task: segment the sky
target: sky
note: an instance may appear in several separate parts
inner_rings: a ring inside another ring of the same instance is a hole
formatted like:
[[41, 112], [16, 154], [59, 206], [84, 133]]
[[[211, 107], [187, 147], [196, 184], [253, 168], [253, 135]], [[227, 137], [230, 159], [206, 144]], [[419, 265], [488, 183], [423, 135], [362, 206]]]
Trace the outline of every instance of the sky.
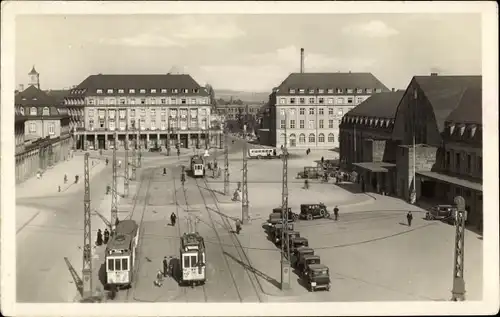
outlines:
[[481, 74], [481, 14], [448, 13], [444, 14], [402, 14], [280, 14], [260, 15], [256, 14], [148, 15], [25, 15], [16, 17], [15, 61], [16, 85], [27, 84], [29, 72], [34, 64], [39, 74], [42, 89], [62, 89], [77, 85], [91, 74], [164, 74], [174, 69], [191, 75], [201, 85], [210, 84], [216, 89], [227, 89], [252, 92], [269, 92], [283, 81], [289, 74], [300, 70], [300, 47], [305, 48], [305, 72], [371, 72], [389, 88], [405, 89], [414, 75], [425, 75], [434, 72], [451, 75], [470, 75]]

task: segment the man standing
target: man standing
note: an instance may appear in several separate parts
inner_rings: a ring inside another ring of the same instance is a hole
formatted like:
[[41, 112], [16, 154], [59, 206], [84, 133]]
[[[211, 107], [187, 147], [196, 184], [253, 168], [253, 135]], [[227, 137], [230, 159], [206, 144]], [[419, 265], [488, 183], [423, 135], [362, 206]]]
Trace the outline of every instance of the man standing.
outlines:
[[163, 276], [166, 277], [167, 277], [168, 271], [168, 261], [166, 255], [163, 260]]
[[413, 218], [411, 211], [409, 211], [407, 215], [408, 226], [411, 227], [411, 223]]
[[338, 220], [338, 216], [339, 210], [338, 206], [335, 206], [334, 211], [334, 218], [336, 222]]

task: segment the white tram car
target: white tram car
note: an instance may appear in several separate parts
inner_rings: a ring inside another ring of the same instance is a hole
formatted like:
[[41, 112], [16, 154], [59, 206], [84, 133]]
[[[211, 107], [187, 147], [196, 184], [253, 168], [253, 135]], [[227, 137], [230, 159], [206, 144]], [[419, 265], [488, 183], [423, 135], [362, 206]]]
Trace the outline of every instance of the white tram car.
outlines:
[[185, 233], [181, 238], [180, 263], [181, 273], [180, 280], [180, 284], [186, 284], [195, 285], [204, 284], [206, 280], [206, 264], [204, 239], [197, 233]]
[[203, 157], [202, 157], [198, 155], [195, 155], [191, 157], [190, 165], [191, 173], [193, 177], [204, 177], [205, 175], [205, 163]]
[[138, 224], [133, 220], [122, 220], [116, 227], [115, 233], [108, 242], [105, 255], [106, 267], [107, 287], [122, 288], [126, 288], [130, 287], [133, 279], [136, 255], [136, 249], [138, 244], [139, 228]]

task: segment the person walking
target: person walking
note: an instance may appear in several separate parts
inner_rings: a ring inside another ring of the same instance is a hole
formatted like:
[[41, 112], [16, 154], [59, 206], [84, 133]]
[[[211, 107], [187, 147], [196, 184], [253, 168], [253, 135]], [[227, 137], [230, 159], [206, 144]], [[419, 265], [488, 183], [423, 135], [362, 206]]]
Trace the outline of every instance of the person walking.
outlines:
[[338, 219], [339, 210], [338, 206], [335, 206], [334, 209], [334, 218], [336, 222]]
[[110, 234], [107, 228], [106, 228], [104, 232], [104, 244], [107, 244], [109, 240]]
[[176, 221], [177, 216], [176, 215], [173, 211], [170, 217], [171, 222], [171, 226], [175, 226], [176, 222]]
[[241, 223], [240, 219], [237, 219], [235, 223], [236, 229], [236, 234], [237, 232], [238, 236], [241, 230]]
[[407, 218], [408, 226], [411, 227], [412, 220], [413, 218], [412, 213], [410, 210], [407, 215]]
[[163, 260], [163, 276], [166, 277], [167, 277], [168, 273], [168, 261], [166, 255]]
[[64, 176], [64, 184], [67, 184], [68, 178], [66, 173]]
[[97, 246], [101, 246], [103, 243], [103, 236], [100, 228], [99, 230], [98, 228], [96, 243]]

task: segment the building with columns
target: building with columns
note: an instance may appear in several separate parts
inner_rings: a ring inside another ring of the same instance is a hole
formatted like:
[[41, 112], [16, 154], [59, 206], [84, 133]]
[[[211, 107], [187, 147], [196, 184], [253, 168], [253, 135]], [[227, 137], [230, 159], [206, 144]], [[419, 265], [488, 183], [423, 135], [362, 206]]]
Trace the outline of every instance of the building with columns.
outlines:
[[15, 148], [16, 170], [16, 182], [21, 182], [34, 175], [38, 171], [42, 171], [60, 161], [69, 158], [72, 141], [69, 126], [69, 118], [67, 110], [59, 105], [57, 99], [40, 90], [39, 75], [33, 67], [32, 71], [29, 73], [30, 81], [29, 87], [15, 95]]
[[293, 148], [337, 148], [339, 144], [339, 124], [342, 116], [374, 94], [389, 91], [372, 73], [337, 73], [292, 73], [271, 93], [269, 101], [269, 126], [263, 126], [264, 131], [268, 129], [268, 136], [264, 137], [270, 145], [279, 147], [285, 143], [285, 127], [288, 135], [288, 147]]
[[[360, 185], [367, 191], [389, 193], [415, 203], [425, 201], [434, 204], [453, 204], [454, 197], [460, 195], [465, 199], [468, 216], [468, 223], [480, 227], [482, 222], [482, 76], [441, 76], [434, 73], [429, 76], [414, 76], [402, 96], [394, 94], [394, 99], [384, 105], [368, 100], [343, 118], [341, 126], [341, 158], [344, 168], [357, 172]], [[396, 106], [396, 99], [400, 99]]]
[[216, 143], [216, 139], [220, 140], [220, 130], [211, 130], [211, 114], [210, 95], [208, 91], [197, 83], [189, 74], [167, 74], [155, 75], [91, 75], [80, 84], [71, 90], [65, 99], [65, 104], [74, 108], [78, 107], [84, 114], [83, 128], [74, 130], [77, 147], [81, 149], [107, 149], [114, 145], [115, 134], [117, 135], [116, 144], [118, 148], [126, 146], [125, 140], [137, 140], [139, 145], [145, 148], [156, 146], [167, 147], [178, 145], [187, 148], [193, 146], [208, 147], [210, 141]]

